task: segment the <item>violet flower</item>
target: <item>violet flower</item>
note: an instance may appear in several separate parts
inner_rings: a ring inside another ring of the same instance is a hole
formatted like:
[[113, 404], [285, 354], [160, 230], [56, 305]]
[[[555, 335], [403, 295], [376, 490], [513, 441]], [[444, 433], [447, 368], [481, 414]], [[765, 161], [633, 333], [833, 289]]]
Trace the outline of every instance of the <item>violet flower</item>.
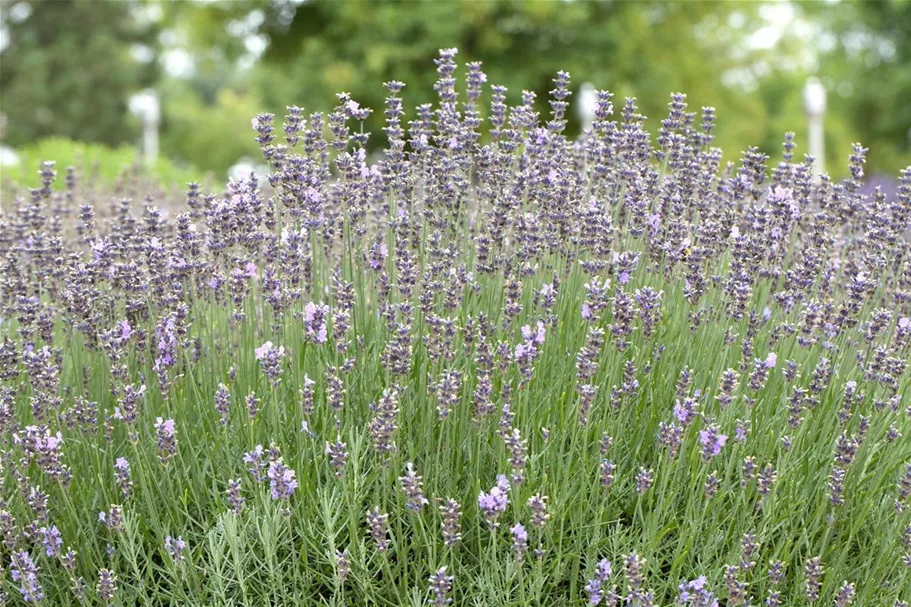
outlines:
[[486, 493], [482, 491], [479, 495], [478, 504], [482, 514], [492, 532], [499, 526], [497, 520], [502, 513], [504, 513], [509, 503], [508, 493], [509, 487], [509, 481], [505, 475], [499, 475], [495, 486], [490, 491]]

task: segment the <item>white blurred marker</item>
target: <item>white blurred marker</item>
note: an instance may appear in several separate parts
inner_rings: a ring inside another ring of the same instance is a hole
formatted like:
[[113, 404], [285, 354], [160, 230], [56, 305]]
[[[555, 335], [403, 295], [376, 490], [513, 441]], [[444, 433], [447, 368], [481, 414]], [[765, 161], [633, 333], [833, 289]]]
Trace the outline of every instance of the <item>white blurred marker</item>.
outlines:
[[160, 122], [160, 104], [156, 93], [151, 89], [146, 89], [132, 96], [129, 102], [129, 108], [131, 112], [139, 117], [143, 124], [143, 132], [142, 149], [143, 159], [147, 167], [154, 167], [159, 151], [159, 135], [158, 131]]
[[581, 85], [577, 99], [577, 111], [582, 124], [583, 131], [587, 131], [591, 130], [595, 116], [595, 112], [597, 103], [597, 95], [595, 87], [590, 83], [586, 82]]
[[825, 88], [817, 78], [812, 77], [807, 80], [803, 93], [804, 107], [808, 120], [808, 153], [816, 158], [812, 168], [813, 176], [818, 176], [825, 172], [825, 159], [823, 118], [825, 114], [827, 105]]

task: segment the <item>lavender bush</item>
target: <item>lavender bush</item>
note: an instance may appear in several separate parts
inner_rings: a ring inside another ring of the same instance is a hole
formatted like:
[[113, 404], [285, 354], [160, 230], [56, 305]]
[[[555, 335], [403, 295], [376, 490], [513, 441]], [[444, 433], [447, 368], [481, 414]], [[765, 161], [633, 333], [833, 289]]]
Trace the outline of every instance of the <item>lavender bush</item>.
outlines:
[[26, 197], [3, 196], [0, 363], [0, 597], [14, 605], [659, 605], [906, 605], [911, 598], [911, 383], [911, 168], [905, 170], [897, 197], [862, 193], [865, 148], [854, 146], [847, 180], [813, 179], [812, 158], [794, 159], [794, 135], [785, 136], [783, 161], [773, 168], [756, 148], [729, 164], [711, 144], [715, 112], [690, 113], [684, 95], [674, 95], [654, 142], [632, 98], [615, 114], [611, 93], [600, 91], [593, 128], [574, 142], [563, 135], [570, 96], [569, 74], [557, 74], [548, 117], [538, 116], [531, 92], [510, 107], [504, 87], [488, 86], [480, 64], [468, 64], [464, 84], [457, 78], [454, 48], [437, 59], [439, 105], [420, 106], [407, 121], [399, 82], [386, 83], [386, 148], [371, 160], [361, 122], [372, 112], [344, 93], [328, 116], [292, 107], [282, 125], [267, 113], [253, 119], [255, 135], [272, 170], [267, 183], [251, 175], [214, 194], [191, 185], [184, 207], [171, 218], [139, 190], [125, 197], [84, 184], [71, 171], [60, 190], [53, 162], [41, 166], [41, 186]]

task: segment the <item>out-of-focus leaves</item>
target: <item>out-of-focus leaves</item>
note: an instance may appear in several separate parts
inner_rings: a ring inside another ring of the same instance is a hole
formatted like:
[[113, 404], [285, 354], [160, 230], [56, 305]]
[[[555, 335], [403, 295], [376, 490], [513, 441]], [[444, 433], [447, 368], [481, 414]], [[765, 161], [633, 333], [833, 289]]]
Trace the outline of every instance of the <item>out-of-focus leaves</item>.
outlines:
[[[137, 126], [125, 109], [128, 95], [153, 82], [163, 101], [162, 153], [220, 173], [242, 157], [257, 154], [247, 124], [256, 111], [271, 111], [281, 117], [289, 104], [311, 111], [330, 111], [337, 92], [344, 91], [375, 111], [368, 121], [372, 146], [382, 145], [383, 81], [400, 80], [408, 84], [403, 94], [408, 121], [416, 105], [435, 101], [433, 60], [440, 48], [459, 47], [458, 63], [482, 60], [489, 84], [507, 85], [509, 102], [516, 103], [524, 89], [535, 91], [539, 112], [549, 113], [548, 93], [557, 70], [570, 71], [574, 93], [584, 81], [615, 93], [615, 107], [632, 95], [656, 131], [672, 92], [687, 92], [690, 112], [709, 105], [717, 108], [716, 144], [725, 150], [725, 161], [737, 161], [740, 151], [753, 144], [774, 159], [780, 155], [783, 132], [796, 131], [799, 155], [807, 150], [801, 93], [807, 75], [818, 75], [830, 91], [826, 133], [828, 169], [840, 176], [852, 140], [869, 146], [868, 170], [893, 172], [911, 162], [911, 68], [911, 1], [794, 2], [794, 16], [810, 28], [777, 22], [784, 33], [773, 47], [752, 44], [753, 36], [770, 22], [764, 10], [781, 3], [618, 1], [431, 0], [350, 2], [323, 0], [195, 0], [114, 2], [81, 0], [10, 0], [0, 4], [9, 34], [0, 72], [0, 109], [8, 118], [4, 144], [17, 146], [51, 134], [112, 144], [138, 141]], [[163, 69], [175, 48], [192, 60], [192, 74], [178, 78]], [[150, 63], [137, 62], [132, 52], [138, 42], [155, 55]], [[568, 115], [570, 135], [581, 128], [574, 98]], [[10, 19], [11, 10], [27, 3], [32, 12], [25, 20]], [[143, 11], [157, 14], [153, 19], [141, 19]]]
[[19, 161], [18, 166], [3, 166], [2, 171], [3, 180], [9, 180], [25, 188], [40, 187], [39, 172], [34, 169], [44, 161], [53, 160], [58, 174], [58, 184], [62, 184], [62, 178], [69, 166], [74, 168], [80, 182], [94, 182], [109, 184], [123, 178], [126, 172], [143, 175], [147, 173], [154, 177], [153, 182], [167, 188], [183, 188], [191, 181], [204, 182], [207, 175], [189, 168], [178, 166], [166, 158], [161, 158], [151, 167], [145, 167], [136, 148], [125, 144], [115, 147], [97, 143], [87, 143], [59, 137], [50, 137], [33, 142], [17, 150]]
[[[870, 149], [866, 162], [872, 169], [892, 174], [911, 163], [911, 47], [911, 2], [904, 0], [873, 0], [865, 2], [849, 2], [829, 3], [800, 2], [800, 9], [819, 26], [822, 41], [819, 72], [830, 91], [829, 100], [829, 115], [844, 116], [854, 128], [854, 136]], [[843, 148], [838, 153], [847, 154]]]
[[128, 95], [155, 81], [158, 72], [154, 63], [142, 63], [131, 55], [131, 50], [140, 45], [151, 51], [156, 41], [153, 24], [144, 24], [135, 19], [127, 2], [64, 0], [25, 0], [0, 3], [8, 44], [0, 56], [0, 109], [8, 119], [4, 142], [11, 145], [22, 145], [43, 137], [54, 135], [114, 145], [133, 140], [137, 126], [127, 113]]

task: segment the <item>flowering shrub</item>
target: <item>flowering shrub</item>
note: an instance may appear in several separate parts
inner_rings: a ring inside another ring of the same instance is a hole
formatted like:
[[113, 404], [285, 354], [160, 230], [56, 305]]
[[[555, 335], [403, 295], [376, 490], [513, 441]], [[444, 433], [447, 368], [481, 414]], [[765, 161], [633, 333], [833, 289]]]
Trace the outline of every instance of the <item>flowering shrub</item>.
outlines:
[[406, 123], [399, 82], [386, 82], [386, 149], [370, 161], [360, 123], [371, 113], [344, 93], [328, 116], [291, 107], [281, 127], [266, 113], [252, 122], [271, 172], [266, 184], [252, 175], [212, 194], [191, 183], [185, 207], [171, 219], [139, 191], [129, 199], [82, 185], [73, 173], [59, 192], [53, 163], [44, 164], [31, 197], [4, 201], [0, 303], [0, 593], [10, 604], [353, 605], [905, 605], [911, 598], [911, 387], [911, 167], [903, 173], [898, 198], [861, 194], [865, 149], [854, 146], [847, 180], [813, 179], [811, 158], [795, 160], [793, 135], [786, 135], [783, 161], [773, 168], [756, 148], [726, 166], [712, 144], [713, 109], [688, 113], [684, 95], [674, 95], [654, 143], [632, 98], [615, 116], [611, 93], [598, 91], [594, 126], [575, 142], [563, 137], [570, 75], [558, 73], [547, 118], [537, 114], [531, 92], [509, 107], [504, 87], [488, 87], [479, 63], [468, 64], [463, 96], [457, 93], [455, 50], [444, 50], [437, 61], [439, 105], [420, 107]]

